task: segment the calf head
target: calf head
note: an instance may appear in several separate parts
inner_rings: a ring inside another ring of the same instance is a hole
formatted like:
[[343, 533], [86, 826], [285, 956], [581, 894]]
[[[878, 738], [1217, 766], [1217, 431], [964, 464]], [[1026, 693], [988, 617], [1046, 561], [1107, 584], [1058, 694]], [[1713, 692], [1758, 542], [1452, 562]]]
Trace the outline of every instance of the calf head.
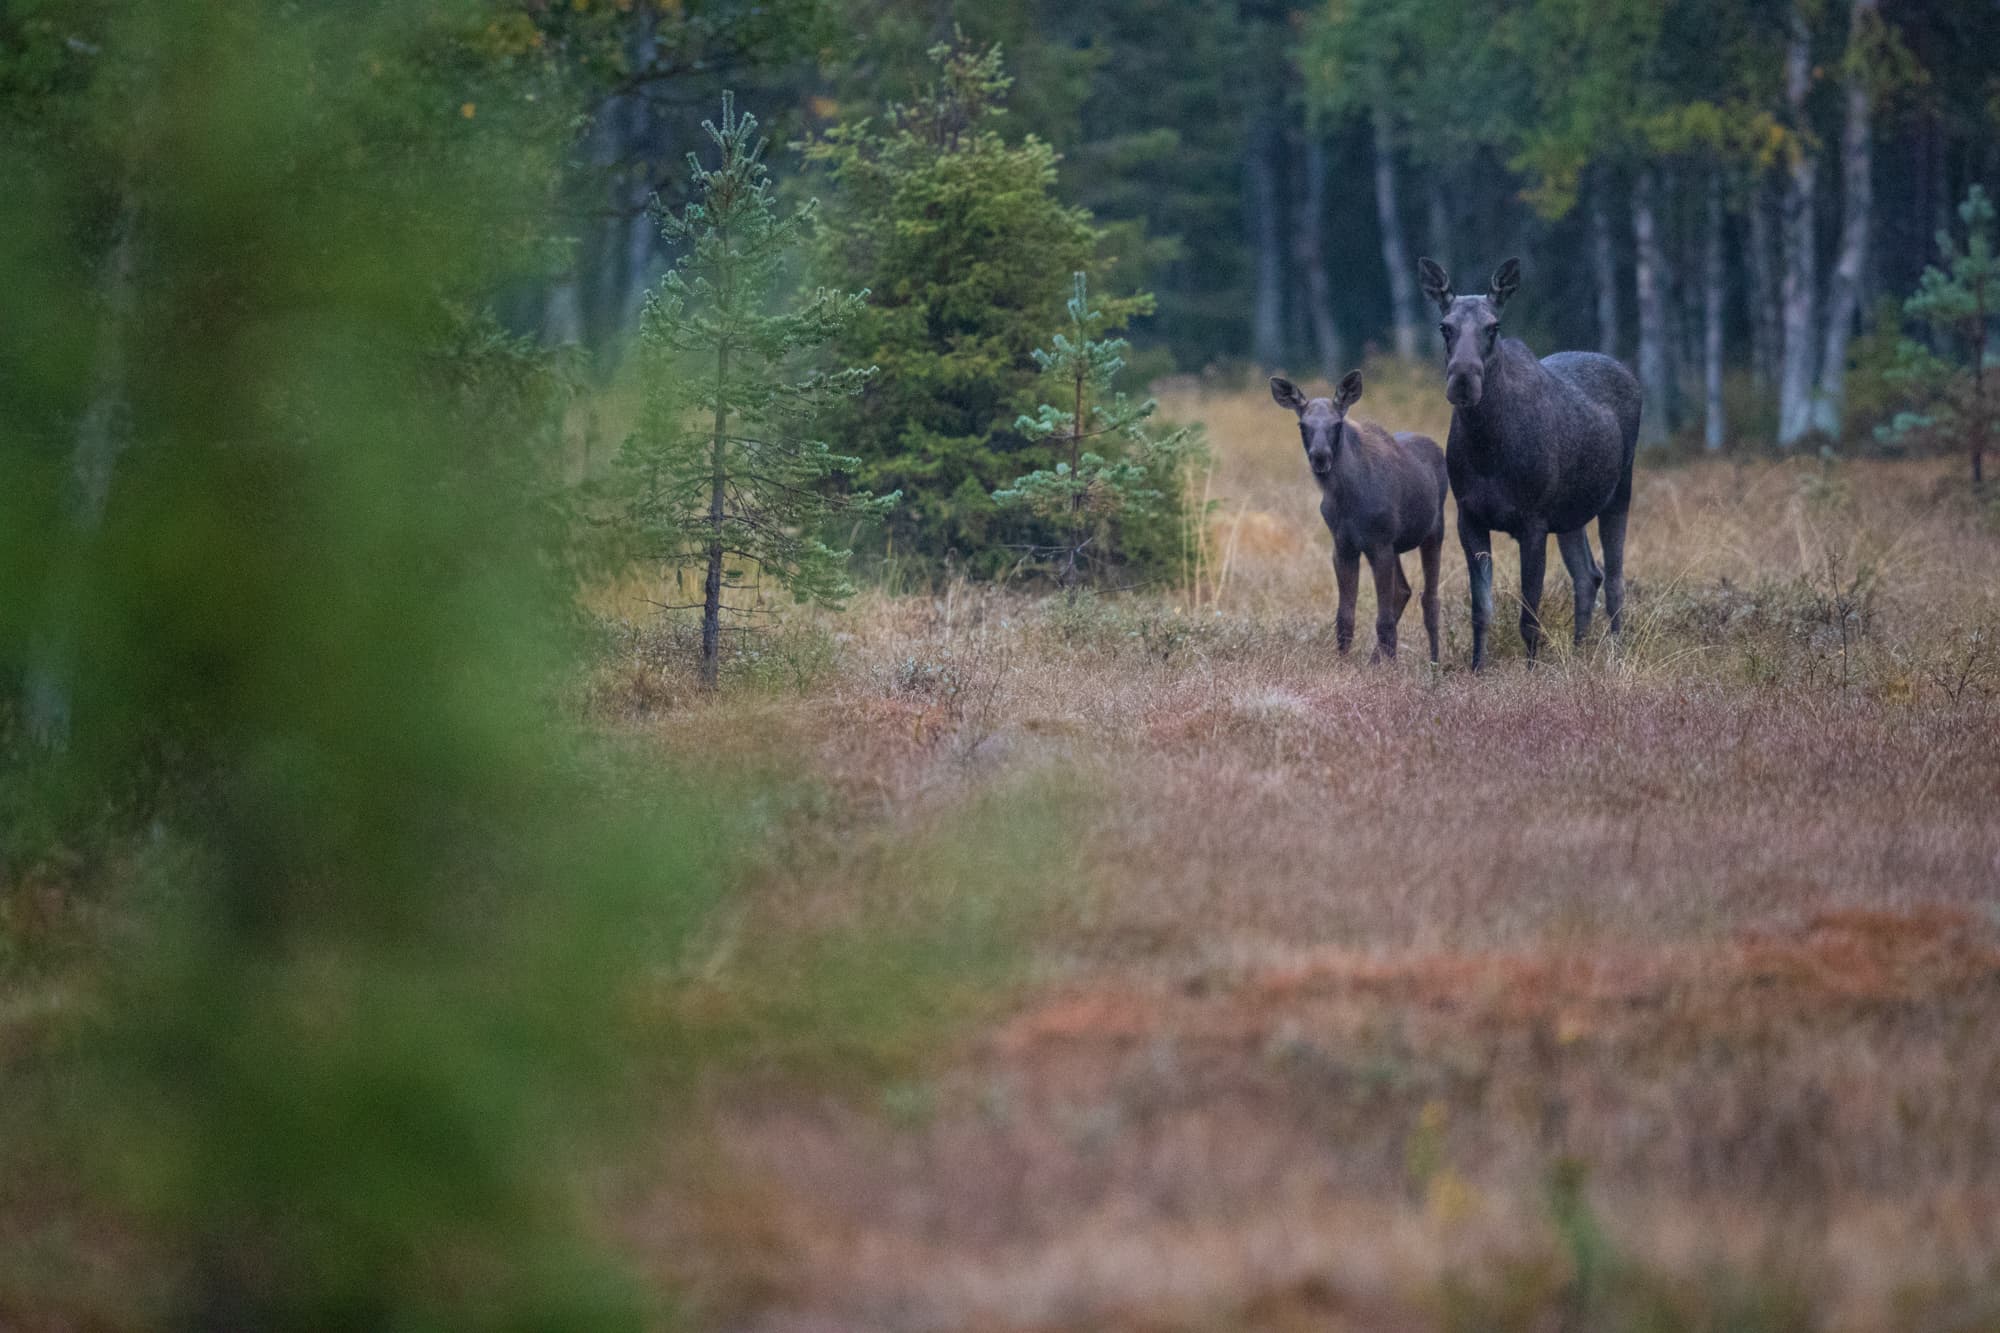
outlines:
[[1270, 381], [1272, 396], [1279, 405], [1294, 411], [1298, 417], [1305, 452], [1315, 476], [1324, 478], [1332, 472], [1342, 442], [1346, 412], [1362, 395], [1362, 377], [1360, 371], [1354, 369], [1342, 379], [1332, 398], [1309, 398], [1287, 378], [1273, 376]]
[[1477, 407], [1482, 397], [1487, 375], [1499, 352], [1500, 311], [1519, 285], [1519, 259], [1509, 258], [1494, 272], [1487, 295], [1456, 296], [1446, 271], [1430, 258], [1419, 261], [1420, 281], [1424, 293], [1436, 304], [1441, 315], [1440, 331], [1446, 352], [1446, 398], [1457, 408]]

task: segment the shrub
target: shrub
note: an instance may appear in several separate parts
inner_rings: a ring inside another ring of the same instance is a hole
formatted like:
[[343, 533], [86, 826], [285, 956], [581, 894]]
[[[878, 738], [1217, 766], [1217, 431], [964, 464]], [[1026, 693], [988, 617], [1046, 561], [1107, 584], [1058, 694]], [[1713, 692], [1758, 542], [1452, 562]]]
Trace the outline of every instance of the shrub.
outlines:
[[725, 603], [725, 592], [740, 586], [750, 567], [805, 602], [836, 604], [852, 592], [844, 571], [849, 552], [832, 548], [819, 536], [839, 514], [863, 518], [883, 514], [899, 496], [830, 495], [826, 480], [859, 464], [802, 435], [809, 420], [828, 403], [859, 392], [873, 368], [853, 368], [786, 379], [787, 363], [833, 338], [861, 312], [863, 296], [821, 289], [794, 310], [772, 314], [787, 259], [811, 227], [816, 209], [809, 204], [784, 217], [771, 195], [754, 116], [736, 116], [732, 97], [724, 95], [721, 125], [703, 123], [721, 158], [713, 170], [689, 155], [694, 197], [682, 213], [662, 217], [664, 235], [688, 247], [646, 306], [642, 328], [650, 375], [642, 423], [621, 450], [619, 475], [625, 492], [622, 519], [649, 555], [671, 567], [703, 570], [700, 669], [705, 686], [717, 685], [724, 613], [747, 614]]
[[1054, 467], [1023, 475], [992, 497], [1000, 507], [1026, 509], [1052, 527], [1052, 539], [1033, 553], [1053, 558], [1058, 582], [1073, 591], [1086, 563], [1100, 569], [1131, 561], [1141, 550], [1130, 538], [1163, 523], [1173, 532], [1187, 521], [1186, 465], [1201, 444], [1191, 427], [1155, 439], [1147, 430], [1158, 404], [1150, 398], [1135, 404], [1112, 388], [1127, 346], [1124, 340], [1096, 338], [1104, 316], [1091, 308], [1085, 273], [1078, 271], [1068, 306], [1069, 328], [1033, 354], [1047, 383], [1066, 406], [1043, 403], [1034, 416], [1019, 417], [1015, 428], [1030, 438], [1054, 443], [1062, 456]]
[[2000, 414], [2000, 378], [1987, 375], [1990, 318], [2000, 310], [2000, 255], [1995, 254], [1992, 232], [1996, 211], [1982, 188], [1974, 184], [1958, 211], [1967, 233], [1963, 248], [1942, 228], [1936, 241], [1944, 263], [1926, 267], [1918, 288], [1904, 305], [1905, 316], [1929, 324], [1944, 353], [1904, 339], [1889, 378], [1904, 388], [1914, 406], [1877, 430], [1878, 438], [1887, 444], [1968, 451], [1974, 487], [1983, 485], [1983, 454]]
[[[1017, 417], [1032, 408], [1033, 350], [1061, 315], [1063, 294], [1073, 272], [1103, 273], [1102, 236], [1085, 212], [1055, 197], [1057, 154], [1033, 135], [1010, 145], [999, 131], [1009, 84], [998, 47], [976, 49], [961, 40], [932, 48], [939, 78], [909, 105], [891, 106], [884, 119], [840, 125], [803, 147], [807, 162], [825, 170], [836, 188], [816, 250], [819, 277], [830, 284], [871, 290], [867, 309], [831, 346], [842, 364], [875, 364], [880, 372], [859, 398], [828, 405], [819, 428], [860, 460], [851, 478], [862, 491], [901, 490], [905, 501], [888, 519], [887, 551], [934, 563], [954, 556], [969, 573], [992, 575], [1018, 559], [1017, 546], [1044, 544], [1043, 527], [1026, 511], [1002, 511], [991, 493], [1024, 472], [1055, 466], [1056, 450], [1018, 430]], [[1148, 302], [1126, 299], [1103, 302], [1103, 329], [1118, 329]]]

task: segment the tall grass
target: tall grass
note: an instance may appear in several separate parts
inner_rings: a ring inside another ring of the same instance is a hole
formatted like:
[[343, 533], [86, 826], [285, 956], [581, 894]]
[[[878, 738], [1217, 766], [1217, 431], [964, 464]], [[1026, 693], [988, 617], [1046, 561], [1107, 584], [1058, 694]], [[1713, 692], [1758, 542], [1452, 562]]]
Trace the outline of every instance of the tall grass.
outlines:
[[[1368, 1327], [1978, 1328], [1996, 1305], [1991, 1200], [2000, 1069], [1978, 1043], [1996, 1011], [2000, 666], [1993, 645], [2000, 535], [1941, 463], [1732, 457], [1639, 463], [1625, 642], [1568, 647], [1569, 589], [1555, 572], [1543, 603], [1553, 640], [1530, 672], [1514, 638], [1485, 677], [1467, 674], [1463, 561], [1446, 552], [1446, 669], [1336, 659], [1326, 536], [1292, 421], [1253, 388], [1168, 387], [1169, 412], [1209, 428], [1213, 509], [1189, 587], [1042, 600], [1015, 588], [950, 583], [919, 595], [867, 592], [844, 614], [791, 620], [796, 673], [742, 660], [722, 700], [697, 699], [670, 627], [636, 627], [601, 664], [587, 699], [595, 716], [680, 756], [721, 751], [818, 775], [830, 806], [794, 831], [801, 849], [745, 889], [774, 961], [853, 937], [820, 927], [906, 904], [941, 930], [911, 943], [949, 973], [1005, 979], [968, 1009], [982, 1037], [884, 1039], [886, 1088], [810, 1072], [718, 1090], [706, 1122], [729, 1179], [660, 1187], [698, 1239], [677, 1250], [655, 1201], [633, 1243], [695, 1291], [708, 1321], [1061, 1329]], [[954, 864], [886, 849], [935, 838], [993, 852], [1037, 881], [1001, 972], [962, 962], [952, 940], [989, 900]], [[1379, 370], [1359, 410], [1390, 426], [1442, 428], [1426, 376]], [[1006, 838], [989, 835], [985, 801], [1057, 780], [1057, 797]], [[1035, 846], [1044, 819], [1064, 834], [1052, 856]]]

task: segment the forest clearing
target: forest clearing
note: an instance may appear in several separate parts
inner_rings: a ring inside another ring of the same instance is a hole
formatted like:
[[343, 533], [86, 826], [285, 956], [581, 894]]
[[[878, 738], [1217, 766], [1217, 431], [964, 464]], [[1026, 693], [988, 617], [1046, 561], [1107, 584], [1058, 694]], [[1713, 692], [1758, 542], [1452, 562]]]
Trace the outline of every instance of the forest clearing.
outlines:
[[2000, 7], [1935, 0], [979, 0], [8, 0], [0, 5], [0, 1279], [0, 1332], [1354, 1333], [1984, 1333], [2000, 1326], [2000, 509], [1985, 464], [2000, 431]]
[[[1989, 1026], [1999, 1016], [2000, 664], [1990, 645], [2000, 586], [1949, 572], [1991, 567], [2000, 538], [1930, 465], [1747, 461], [1642, 468], [1634, 506], [1628, 646], [1571, 653], [1561, 632], [1532, 674], [1511, 653], [1488, 676], [1332, 657], [1326, 541], [1289, 422], [1254, 392], [1166, 395], [1170, 413], [1205, 420], [1215, 445], [1216, 546], [1233, 554], [1210, 603], [1144, 593], [1055, 601], [960, 585], [928, 597], [869, 596], [834, 620], [783, 631], [740, 693], [709, 704], [637, 634], [600, 668], [591, 697], [599, 716], [679, 759], [722, 754], [799, 790], [739, 912], [700, 946], [695, 994], [726, 1021], [798, 966], [867, 970], [866, 938], [935, 950], [850, 1038], [707, 1084], [700, 1143], [613, 1211], [623, 1244], [695, 1293], [714, 1326], [754, 1328], [1980, 1328], [2000, 1317], [1984, 1277], [2000, 1255], [2000, 1190], [1986, 1164], [2000, 1084]], [[1447, 663], [1464, 661], [1463, 565], [1446, 587]], [[997, 920], [1008, 924], [1003, 957], [962, 953]]]

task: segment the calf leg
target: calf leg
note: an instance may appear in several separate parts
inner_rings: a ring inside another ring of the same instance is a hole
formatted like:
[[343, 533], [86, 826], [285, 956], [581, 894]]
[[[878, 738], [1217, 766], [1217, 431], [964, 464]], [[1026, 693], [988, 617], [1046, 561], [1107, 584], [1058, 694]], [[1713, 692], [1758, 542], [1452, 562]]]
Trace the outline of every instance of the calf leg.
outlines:
[[1522, 597], [1520, 629], [1528, 661], [1531, 665], [1537, 660], [1541, 638], [1539, 612], [1542, 596], [1546, 562], [1547, 532], [1541, 529], [1529, 529], [1519, 538]]
[[1358, 592], [1359, 554], [1357, 549], [1336, 543], [1333, 559], [1338, 591], [1338, 604], [1336, 616], [1336, 640], [1338, 653], [1344, 656], [1350, 649], [1354, 633]]
[[1484, 666], [1487, 634], [1492, 615], [1493, 598], [1492, 594], [1493, 572], [1490, 530], [1476, 526], [1468, 521], [1461, 509], [1458, 524], [1459, 539], [1467, 562], [1470, 591], [1472, 638], [1472, 669], [1479, 672]]
[[1407, 585], [1400, 568], [1400, 562], [1392, 546], [1369, 551], [1368, 558], [1375, 585], [1377, 608], [1376, 630], [1377, 644], [1370, 662], [1378, 662], [1385, 658], [1395, 660], [1397, 653], [1397, 626], [1401, 611], [1407, 599]]
[[1588, 632], [1595, 598], [1602, 576], [1590, 547], [1587, 530], [1580, 528], [1558, 536], [1558, 547], [1573, 584], [1574, 616], [1574, 643], [1581, 646]]
[[1396, 599], [1393, 619], [1398, 623], [1412, 595], [1412, 587], [1401, 564], [1401, 557], [1399, 553], [1392, 553], [1390, 557], [1393, 565], [1396, 579]]
[[1425, 540], [1420, 549], [1420, 556], [1424, 581], [1421, 602], [1423, 620], [1429, 644], [1429, 660], [1435, 666], [1439, 661], [1439, 619], [1438, 586], [1443, 535], [1441, 529]]
[[1602, 548], [1605, 601], [1610, 633], [1615, 637], [1621, 633], [1624, 596], [1623, 563], [1628, 510], [1620, 509], [1600, 515], [1598, 522], [1599, 541]]

